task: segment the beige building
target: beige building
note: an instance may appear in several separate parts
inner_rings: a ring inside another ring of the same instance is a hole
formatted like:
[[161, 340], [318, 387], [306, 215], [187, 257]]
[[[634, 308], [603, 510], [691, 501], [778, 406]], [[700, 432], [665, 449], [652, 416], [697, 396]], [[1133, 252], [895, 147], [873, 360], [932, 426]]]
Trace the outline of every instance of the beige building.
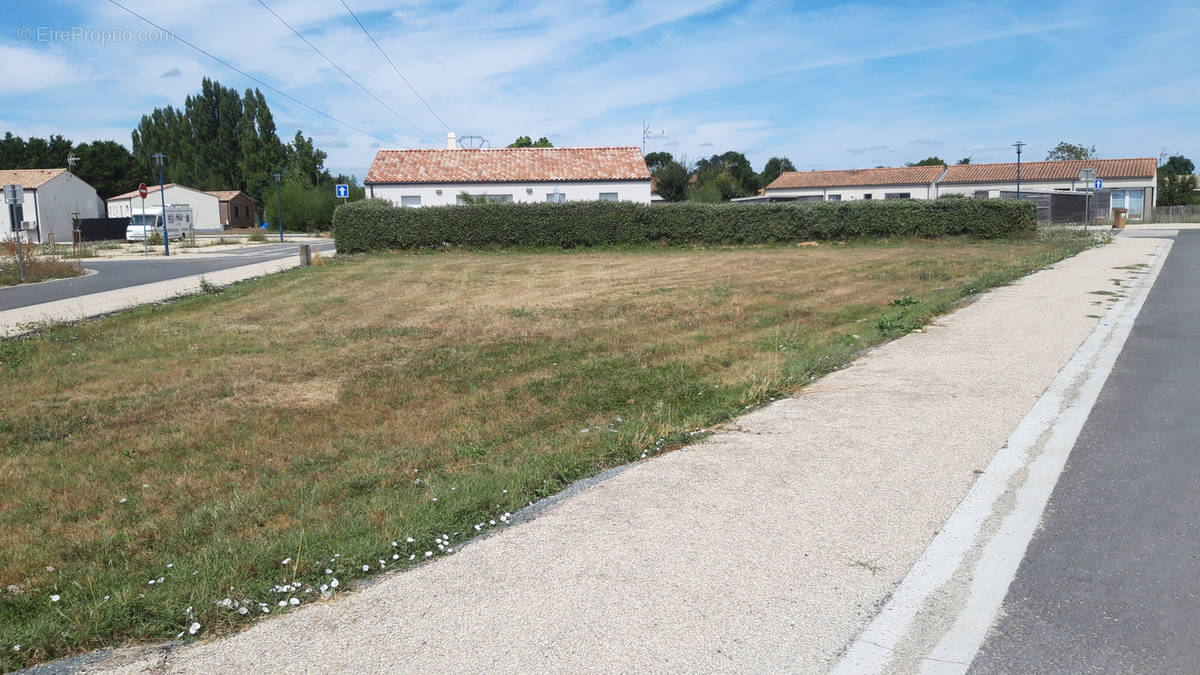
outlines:
[[[147, 207], [159, 207], [164, 200], [167, 205], [186, 205], [191, 207], [196, 232], [218, 232], [223, 230], [223, 224], [221, 220], [220, 198], [214, 194], [172, 183], [164, 185], [164, 194], [159, 196], [159, 185], [148, 185], [148, 195], [145, 201]], [[125, 218], [142, 211], [142, 200], [136, 190], [109, 198], [107, 202], [108, 216], [112, 218]]]

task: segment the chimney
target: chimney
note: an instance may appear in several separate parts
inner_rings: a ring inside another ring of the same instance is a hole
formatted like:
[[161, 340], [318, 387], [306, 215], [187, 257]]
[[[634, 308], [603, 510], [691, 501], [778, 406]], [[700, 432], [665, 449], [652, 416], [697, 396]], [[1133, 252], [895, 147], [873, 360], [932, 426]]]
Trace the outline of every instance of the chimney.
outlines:
[[457, 140], [456, 134], [451, 130], [447, 135], [447, 150], [453, 150], [458, 149]]

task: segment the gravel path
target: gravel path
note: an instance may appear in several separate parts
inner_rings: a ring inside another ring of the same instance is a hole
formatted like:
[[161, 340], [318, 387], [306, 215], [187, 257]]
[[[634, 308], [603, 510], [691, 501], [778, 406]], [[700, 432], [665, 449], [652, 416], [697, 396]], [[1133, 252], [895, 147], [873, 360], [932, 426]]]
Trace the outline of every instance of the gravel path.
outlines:
[[1104, 298], [1090, 292], [1109, 288], [1114, 267], [1146, 262], [1159, 243], [1152, 239], [1123, 238], [993, 292], [926, 329], [883, 346], [791, 398], [745, 416], [705, 442], [635, 465], [541, 510], [536, 517], [419, 568], [390, 575], [356, 593], [259, 623], [240, 635], [184, 647], [113, 655], [93, 667], [138, 672], [305, 672], [411, 670], [469, 672], [826, 671], [899, 583], [1014, 428], [1094, 327]]

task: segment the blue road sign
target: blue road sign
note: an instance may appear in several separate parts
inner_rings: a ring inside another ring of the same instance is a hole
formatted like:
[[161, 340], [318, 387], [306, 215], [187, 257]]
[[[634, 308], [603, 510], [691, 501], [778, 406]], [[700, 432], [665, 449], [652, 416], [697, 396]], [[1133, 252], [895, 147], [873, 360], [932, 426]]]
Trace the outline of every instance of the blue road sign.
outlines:
[[349, 188], [348, 184], [338, 184], [335, 186], [336, 192], [336, 198], [349, 198]]
[[1102, 189], [1102, 179], [1097, 178], [1094, 182], [1094, 189], [1098, 190]]

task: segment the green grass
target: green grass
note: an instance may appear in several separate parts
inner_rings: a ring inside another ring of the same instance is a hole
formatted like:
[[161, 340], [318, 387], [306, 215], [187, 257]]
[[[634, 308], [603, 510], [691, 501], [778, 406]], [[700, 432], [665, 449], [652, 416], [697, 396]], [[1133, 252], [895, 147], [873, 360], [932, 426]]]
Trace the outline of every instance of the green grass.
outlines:
[[0, 666], [10, 669], [101, 646], [170, 639], [199, 621], [198, 636], [228, 632], [292, 598], [312, 602], [336, 577], [339, 591], [356, 579], [409, 564], [460, 545], [480, 532], [503, 527], [503, 515], [559, 491], [575, 480], [688, 443], [720, 424], [844, 365], [863, 349], [920, 326], [970, 294], [1041, 268], [1090, 245], [1080, 237], [1049, 240], [853, 242], [847, 245], [641, 249], [586, 251], [423, 253], [340, 258], [165, 305], [142, 307], [91, 323], [47, 329], [35, 337], [0, 341], [0, 383], [8, 399], [0, 414], [0, 587], [0, 618]]

